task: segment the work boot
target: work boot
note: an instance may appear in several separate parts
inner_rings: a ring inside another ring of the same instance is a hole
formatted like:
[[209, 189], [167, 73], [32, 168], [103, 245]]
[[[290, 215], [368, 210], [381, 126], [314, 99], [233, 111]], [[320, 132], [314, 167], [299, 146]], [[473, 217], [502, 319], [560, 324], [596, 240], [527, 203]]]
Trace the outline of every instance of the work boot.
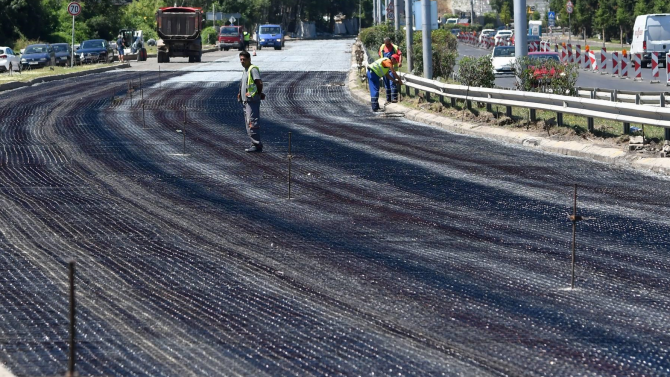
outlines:
[[253, 153], [262, 152], [263, 147], [262, 144], [258, 144], [258, 145], [255, 144], [250, 147], [245, 149], [245, 152], [249, 153]]

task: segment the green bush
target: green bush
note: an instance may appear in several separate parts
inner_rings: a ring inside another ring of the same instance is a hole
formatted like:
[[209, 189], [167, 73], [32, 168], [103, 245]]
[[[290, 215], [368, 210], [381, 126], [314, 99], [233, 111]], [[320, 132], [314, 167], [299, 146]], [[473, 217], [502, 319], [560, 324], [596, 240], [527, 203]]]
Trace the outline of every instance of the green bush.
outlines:
[[541, 60], [525, 56], [516, 59], [515, 69], [515, 73], [518, 79], [516, 85], [518, 90], [541, 92], [550, 92], [555, 94], [570, 95], [576, 95], [575, 85], [579, 74], [578, 64], [569, 64], [565, 65], [559, 61], [555, 60]]
[[377, 51], [384, 42], [384, 38], [389, 37], [394, 44], [398, 45], [401, 51], [405, 51], [402, 47], [405, 42], [405, 31], [402, 29], [395, 32], [393, 24], [389, 23], [384, 23], [368, 28], [362, 29], [360, 33], [360, 39], [364, 46], [369, 50]]
[[50, 43], [71, 43], [72, 41], [72, 36], [70, 33], [62, 32], [56, 32], [49, 34], [46, 39]]
[[479, 57], [463, 57], [459, 63], [459, 78], [462, 85], [490, 88], [494, 87], [495, 83], [495, 76], [493, 72], [493, 68], [490, 55], [486, 55]]
[[[433, 30], [431, 36], [432, 53], [433, 75], [434, 79], [440, 77], [445, 79], [451, 76], [458, 56], [457, 47], [457, 41], [455, 36], [445, 29]], [[412, 56], [415, 67], [413, 73], [418, 74], [423, 74], [423, 65], [422, 32], [414, 32], [413, 43], [413, 52]]]
[[206, 27], [201, 33], [202, 43], [205, 44], [215, 44], [216, 42], [217, 36], [218, 34], [216, 30], [213, 26], [209, 26], [211, 27]]

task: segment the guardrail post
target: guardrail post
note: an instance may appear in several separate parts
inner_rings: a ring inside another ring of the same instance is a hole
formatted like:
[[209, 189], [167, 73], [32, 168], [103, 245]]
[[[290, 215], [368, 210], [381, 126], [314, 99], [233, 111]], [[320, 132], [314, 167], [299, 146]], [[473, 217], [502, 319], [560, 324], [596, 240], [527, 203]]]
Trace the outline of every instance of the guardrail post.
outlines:
[[510, 106], [506, 106], [506, 116], [510, 118], [512, 118], [513, 115], [512, 111], [512, 107]]
[[450, 100], [451, 103], [451, 107], [455, 108], [457, 106], [457, 102], [455, 97], [451, 97]]
[[[493, 112], [492, 108], [492, 104], [489, 102], [487, 102], [486, 105], [486, 111], [489, 112]], [[491, 98], [493, 97], [489, 94], [488, 93], [487, 98]]]
[[560, 126], [558, 127], [563, 126], [563, 113], [557, 112], [557, 125]]
[[614, 102], [618, 102], [618, 90], [616, 89], [614, 89], [612, 93], [612, 99], [613, 97], [612, 101]]
[[[592, 117], [588, 117], [587, 120], [587, 128], [589, 132], [593, 132], [594, 130], [594, 118]], [[596, 89], [595, 89], [591, 91], [590, 96], [591, 99], [596, 99]]]
[[409, 96], [410, 94], [410, 87], [406, 85], [405, 86], [405, 92], [406, 96]]
[[665, 95], [664, 93], [660, 93], [660, 107], [665, 107]]
[[626, 122], [624, 122], [623, 125], [623, 133], [626, 134], [630, 134], [630, 123]]
[[414, 89], [414, 96], [418, 96], [419, 94], [419, 89], [415, 88]]
[[426, 102], [429, 102], [430, 100], [430, 93], [426, 91], [425, 94], [425, 98]]

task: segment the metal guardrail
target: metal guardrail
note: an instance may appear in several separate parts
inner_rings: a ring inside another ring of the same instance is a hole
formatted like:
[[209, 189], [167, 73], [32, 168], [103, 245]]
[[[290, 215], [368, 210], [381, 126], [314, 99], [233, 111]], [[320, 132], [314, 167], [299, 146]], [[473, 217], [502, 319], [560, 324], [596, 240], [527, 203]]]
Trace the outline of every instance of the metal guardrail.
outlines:
[[[518, 107], [536, 110], [552, 111], [557, 113], [557, 121], [560, 126], [563, 122], [563, 114], [587, 117], [589, 121], [589, 130], [593, 130], [593, 118], [605, 119], [624, 123], [624, 133], [630, 132], [630, 123], [651, 125], [665, 128], [665, 139], [670, 141], [670, 108], [658, 106], [640, 106], [640, 100], [643, 96], [636, 94], [638, 98], [637, 103], [626, 103], [590, 98], [585, 98], [543, 93], [496, 89], [447, 84], [404, 73], [400, 75], [409, 95], [409, 87], [442, 97], [461, 100], [504, 106], [508, 108], [508, 114], [511, 114], [511, 107]], [[655, 95], [664, 101], [664, 96]]]
[[614, 102], [618, 102], [633, 103], [643, 105], [653, 105], [663, 107], [665, 107], [666, 99], [670, 94], [670, 92], [640, 92], [611, 89], [587, 88], [581, 87], [577, 87], [577, 96], [584, 98], [591, 98], [593, 92], [596, 99], [602, 99]]

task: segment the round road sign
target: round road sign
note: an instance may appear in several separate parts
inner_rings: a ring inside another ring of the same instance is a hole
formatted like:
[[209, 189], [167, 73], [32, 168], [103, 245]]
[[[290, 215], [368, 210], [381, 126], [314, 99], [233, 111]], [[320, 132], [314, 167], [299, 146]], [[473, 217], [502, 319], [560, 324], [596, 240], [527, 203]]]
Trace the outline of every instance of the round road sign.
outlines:
[[566, 4], [566, 9], [568, 13], [572, 13], [573, 12], [573, 8], [574, 6], [572, 2], [573, 1], [568, 0], [568, 2]]
[[79, 3], [75, 2], [72, 2], [68, 4], [68, 12], [70, 15], [75, 16], [81, 13], [81, 7]]

